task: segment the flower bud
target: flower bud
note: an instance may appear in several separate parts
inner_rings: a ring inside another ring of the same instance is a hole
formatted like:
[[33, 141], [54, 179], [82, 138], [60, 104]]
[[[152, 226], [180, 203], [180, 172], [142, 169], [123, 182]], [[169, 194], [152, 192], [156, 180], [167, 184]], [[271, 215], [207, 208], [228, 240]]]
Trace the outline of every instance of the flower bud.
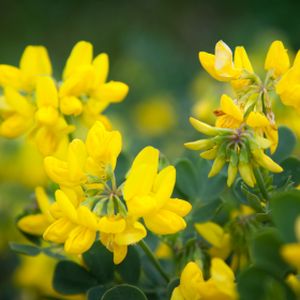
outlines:
[[214, 176], [218, 174], [222, 169], [225, 163], [225, 157], [223, 156], [217, 156], [208, 175], [209, 178]]
[[211, 160], [215, 159], [218, 152], [218, 148], [219, 148], [218, 146], [214, 146], [212, 149], [205, 151], [201, 153], [200, 152], [200, 157], [205, 158], [203, 159]]
[[238, 167], [233, 165], [234, 164], [229, 163], [228, 168], [228, 169], [227, 186], [229, 187], [233, 184], [235, 179], [237, 175], [238, 169]]
[[204, 139], [195, 141], [192, 142], [188, 142], [184, 144], [185, 147], [191, 150], [206, 150], [212, 148], [215, 144], [215, 142], [211, 139]]
[[277, 40], [272, 43], [267, 54], [267, 56], [265, 62], [265, 66], [264, 66], [266, 70], [273, 70], [275, 78], [276, 77], [278, 77], [282, 75], [289, 69], [290, 65], [289, 57], [287, 51], [284, 46], [282, 42]]
[[253, 187], [255, 187], [254, 186], [256, 182], [253, 172], [253, 170], [251, 164], [247, 163], [240, 162], [238, 166], [239, 172], [243, 180], [248, 186]]
[[252, 151], [252, 153], [257, 163], [264, 168], [269, 170], [274, 173], [279, 173], [283, 171], [282, 167], [280, 166], [275, 162], [261, 150], [257, 149], [257, 150]]
[[236, 177], [238, 170], [238, 160], [239, 158], [237, 152], [232, 149], [230, 151], [230, 161], [228, 167], [228, 173], [227, 184], [229, 188], [233, 183]]
[[189, 119], [192, 126], [198, 131], [204, 134], [209, 136], [213, 136], [218, 135], [219, 131], [214, 127], [209, 125], [194, 118], [190, 117], [190, 119]]
[[242, 145], [240, 149], [239, 157], [239, 161], [246, 164], [248, 163], [250, 159], [249, 158], [249, 151], [247, 146], [246, 145]]

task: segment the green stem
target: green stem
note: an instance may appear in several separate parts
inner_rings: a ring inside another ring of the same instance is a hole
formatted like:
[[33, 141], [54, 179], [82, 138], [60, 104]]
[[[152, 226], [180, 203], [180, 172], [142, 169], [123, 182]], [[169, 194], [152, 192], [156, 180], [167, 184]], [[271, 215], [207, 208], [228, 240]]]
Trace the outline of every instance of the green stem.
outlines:
[[266, 189], [264, 182], [263, 177], [259, 168], [254, 168], [254, 175], [259, 189], [262, 195], [265, 200], [269, 201], [269, 195]]
[[265, 97], [265, 93], [263, 90], [261, 94], [262, 108], [263, 112], [266, 116], [267, 112], [266, 109], [265, 100], [264, 95]]
[[161, 275], [165, 280], [168, 283], [170, 281], [169, 277], [165, 272], [157, 259], [154, 255], [152, 251], [149, 247], [144, 240], [142, 240], [138, 243], [144, 252], [148, 257], [154, 266]]

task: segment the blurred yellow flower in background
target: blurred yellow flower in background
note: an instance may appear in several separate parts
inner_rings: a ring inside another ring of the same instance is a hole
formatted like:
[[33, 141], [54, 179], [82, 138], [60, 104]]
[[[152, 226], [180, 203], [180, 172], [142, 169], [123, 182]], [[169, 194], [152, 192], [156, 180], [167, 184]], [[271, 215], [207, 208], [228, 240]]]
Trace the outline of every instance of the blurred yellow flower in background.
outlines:
[[45, 191], [42, 187], [36, 187], [35, 192], [36, 199], [38, 207], [40, 211], [39, 213], [27, 215], [23, 217], [18, 221], [17, 226], [23, 231], [30, 234], [37, 235], [42, 235], [46, 229], [51, 223], [54, 220], [49, 211], [51, 204], [51, 202], [47, 195]]
[[199, 223], [195, 224], [195, 228], [198, 233], [207, 241], [209, 242], [211, 246], [209, 250], [209, 254], [213, 257], [218, 257], [223, 259], [227, 259], [232, 249], [231, 250], [230, 234], [224, 231], [224, 230], [221, 226], [216, 223], [212, 222], [207, 222], [203, 223]]
[[281, 249], [281, 253], [284, 259], [290, 264], [298, 270], [299, 273], [300, 271], [300, 217], [296, 218], [295, 229], [296, 236], [298, 243], [290, 243], [283, 246], [282, 247]]
[[134, 109], [133, 113], [136, 126], [139, 131], [143, 134], [150, 136], [160, 136], [165, 134], [176, 126], [177, 122], [177, 118], [176, 111], [174, 105], [174, 101], [168, 96], [155, 96], [148, 99], [144, 99], [142, 102], [138, 103]]
[[14, 280], [18, 286], [22, 287], [26, 287], [22, 294], [25, 299], [41, 299], [42, 296], [47, 296], [58, 297], [62, 299], [71, 300], [82, 300], [86, 299], [85, 295], [80, 295], [68, 296], [62, 295], [53, 290], [52, 284], [54, 269], [55, 271], [56, 260], [47, 256], [43, 254], [38, 254], [40, 255], [34, 257], [26, 256], [22, 256], [20, 265], [17, 269], [14, 275]]
[[199, 267], [195, 262], [190, 262], [186, 265], [181, 274], [180, 279], [180, 285], [174, 289], [172, 295], [171, 300], [192, 300], [190, 299], [199, 300], [216, 300], [214, 299], [231, 300], [238, 299], [237, 292], [235, 286], [235, 279], [234, 274], [224, 261], [219, 258], [213, 258], [211, 261], [210, 273], [210, 277], [208, 280], [204, 280], [203, 276], [202, 271]]

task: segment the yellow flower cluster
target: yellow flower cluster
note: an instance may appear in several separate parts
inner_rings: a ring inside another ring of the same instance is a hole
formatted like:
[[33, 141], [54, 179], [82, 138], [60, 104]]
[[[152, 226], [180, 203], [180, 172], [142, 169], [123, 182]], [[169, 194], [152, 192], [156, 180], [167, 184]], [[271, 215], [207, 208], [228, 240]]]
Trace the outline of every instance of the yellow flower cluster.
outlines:
[[199, 53], [200, 62], [205, 70], [213, 77], [218, 80], [230, 83], [235, 93], [234, 99], [226, 95], [222, 95], [219, 109], [215, 110], [216, 119], [215, 128], [191, 117], [190, 122], [197, 130], [211, 138], [188, 143], [184, 145], [191, 150], [205, 150], [200, 156], [214, 161], [209, 177], [213, 176], [220, 172], [225, 163], [229, 163], [228, 170], [228, 186], [232, 185], [239, 171], [242, 178], [252, 188], [256, 183], [255, 169], [260, 166], [273, 172], [281, 172], [282, 168], [278, 165], [264, 152], [269, 148], [272, 155], [275, 152], [278, 144], [278, 132], [272, 107], [272, 95], [275, 91], [280, 97], [283, 103], [299, 109], [299, 105], [296, 94], [298, 78], [295, 74], [299, 69], [299, 53], [296, 57], [293, 65], [290, 69], [290, 59], [282, 42], [276, 41], [272, 43], [266, 56], [265, 63], [266, 76], [263, 81], [254, 71], [245, 49], [241, 47], [236, 47], [233, 55], [231, 50], [223, 41], [219, 41], [216, 45], [214, 54], [203, 52]]
[[185, 143], [186, 147], [192, 150], [206, 150], [200, 154], [203, 159], [214, 160], [212, 167], [208, 176], [211, 177], [217, 175], [222, 169], [226, 162], [228, 162], [228, 175], [227, 182], [228, 186], [232, 185], [236, 177], [238, 172], [246, 183], [251, 187], [255, 186], [256, 181], [253, 169], [255, 167], [260, 166], [273, 172], [277, 173], [282, 171], [282, 168], [264, 153], [264, 149], [269, 148], [271, 144], [269, 140], [263, 137], [241, 129], [219, 128], [210, 126], [200, 121], [190, 117], [191, 124], [200, 132], [211, 137], [212, 138], [199, 140], [193, 142]]
[[189, 262], [182, 271], [180, 279], [180, 285], [174, 289], [172, 295], [171, 300], [188, 300], [192, 299], [199, 300], [216, 300], [214, 299], [231, 300], [238, 299], [238, 298], [235, 286], [235, 278], [232, 270], [228, 267], [224, 261], [219, 258], [213, 258], [211, 262], [210, 273], [210, 277], [208, 280], [204, 280], [203, 274], [197, 263], [193, 262]]
[[0, 100], [0, 135], [9, 138], [14, 138], [25, 134], [34, 139], [41, 153], [46, 156], [65, 148], [68, 142], [68, 134], [74, 130], [74, 126], [68, 123], [66, 117], [72, 115], [76, 116], [81, 115], [84, 121], [90, 126], [98, 119], [110, 124], [101, 114], [110, 103], [123, 101], [128, 92], [128, 86], [121, 82], [112, 81], [106, 82], [108, 73], [109, 65], [107, 54], [103, 53], [93, 58], [93, 47], [90, 43], [82, 41], [75, 45], [66, 63], [61, 81], [56, 81], [53, 76], [51, 63], [46, 48], [42, 46], [27, 46], [21, 58], [19, 67], [2, 64], [0, 68], [0, 89], [4, 90]]
[[142, 217], [147, 228], [157, 234], [172, 234], [184, 229], [186, 224], [183, 218], [191, 209], [191, 205], [186, 201], [171, 197], [174, 188], [176, 177], [176, 172], [174, 166], [168, 166], [158, 172], [159, 162], [159, 150], [149, 146], [143, 149], [135, 158], [125, 181], [121, 186], [117, 187], [114, 171], [122, 146], [122, 139], [119, 131], [108, 131], [102, 123], [98, 121], [89, 131], [85, 142], [75, 138], [69, 145], [66, 160], [61, 160], [50, 155], [44, 159], [46, 171], [51, 180], [58, 184], [60, 188], [55, 193], [55, 202], [50, 205], [45, 193], [39, 187], [36, 191], [41, 214], [25, 216], [19, 221], [18, 225], [23, 231], [33, 234], [43, 234], [44, 239], [56, 243], [64, 243], [64, 251], [71, 254], [80, 254], [88, 250], [99, 236], [100, 241], [109, 251], [113, 252], [114, 263], [119, 264], [126, 257], [128, 245], [135, 244], [144, 238], [148, 232], [140, 221]]

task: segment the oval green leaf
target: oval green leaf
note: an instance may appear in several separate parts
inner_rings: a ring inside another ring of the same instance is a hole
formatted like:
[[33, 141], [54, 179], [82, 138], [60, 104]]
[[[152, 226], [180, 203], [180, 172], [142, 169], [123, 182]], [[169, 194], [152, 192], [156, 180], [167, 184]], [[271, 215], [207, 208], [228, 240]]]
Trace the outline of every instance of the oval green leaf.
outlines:
[[141, 269], [141, 264], [140, 257], [138, 252], [135, 248], [134, 246], [129, 246], [127, 255], [124, 261], [120, 264], [116, 266], [116, 269], [119, 273], [124, 281], [124, 282], [133, 284], [137, 283], [140, 277]]
[[83, 259], [86, 265], [90, 272], [97, 280], [99, 284], [103, 284], [112, 281], [114, 276], [114, 271], [115, 267], [113, 263], [113, 258], [112, 253], [107, 250], [98, 240], [93, 245], [88, 251], [83, 254]]
[[111, 288], [102, 296], [101, 300], [122, 300], [126, 299], [139, 300], [147, 300], [147, 298], [143, 292], [138, 288], [134, 286], [125, 284]]
[[272, 218], [274, 222], [281, 234], [283, 240], [288, 243], [292, 243], [297, 241], [295, 231], [295, 223], [298, 216], [300, 216], [300, 190], [291, 190], [284, 192], [278, 193], [273, 196], [271, 200], [271, 206]]
[[53, 279], [53, 286], [56, 291], [60, 293], [68, 295], [72, 295], [84, 293], [89, 289], [97, 284], [96, 279], [85, 269], [79, 265], [74, 262], [70, 261], [60, 261], [56, 266]]
[[9, 245], [11, 249], [12, 250], [20, 254], [22, 254], [30, 256], [35, 256], [39, 254], [40, 254], [41, 250], [40, 248], [34, 245], [24, 244], [17, 243], [13, 242], [10, 242]]

